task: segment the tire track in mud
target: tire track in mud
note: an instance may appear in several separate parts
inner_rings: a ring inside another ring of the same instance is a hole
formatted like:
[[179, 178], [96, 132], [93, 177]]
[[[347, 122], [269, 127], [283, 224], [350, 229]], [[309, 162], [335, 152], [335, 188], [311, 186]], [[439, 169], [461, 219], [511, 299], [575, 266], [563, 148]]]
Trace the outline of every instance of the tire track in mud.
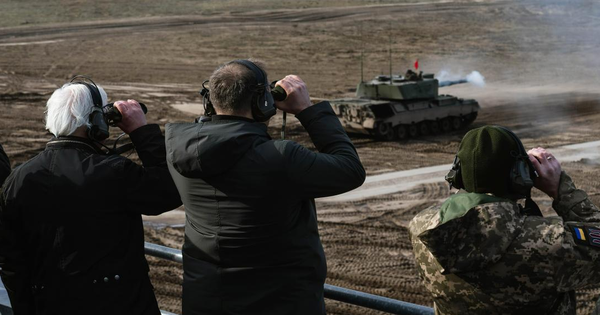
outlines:
[[[328, 274], [327, 283], [423, 305], [431, 305], [431, 299], [422, 284], [414, 263], [407, 225], [414, 215], [429, 206], [434, 205], [448, 194], [447, 186], [436, 183], [416, 187], [408, 191], [361, 200], [333, 204], [317, 202], [320, 233], [328, 261]], [[381, 312], [346, 305], [333, 301], [327, 301], [327, 314], [385, 314]], [[349, 216], [353, 220], [346, 220]]]
[[149, 32], [200, 27], [218, 26], [251, 25], [267, 25], [283, 23], [308, 23], [339, 20], [352, 21], [363, 19], [371, 19], [375, 16], [390, 15], [409, 12], [413, 13], [424, 12], [454, 12], [464, 14], [465, 10], [478, 10], [482, 7], [504, 7], [514, 5], [503, 1], [496, 1], [485, 3], [467, 3], [463, 4], [450, 1], [439, 1], [441, 2], [396, 4], [353, 7], [332, 7], [301, 9], [290, 9], [270, 11], [253, 11], [249, 13], [224, 13], [207, 16], [186, 16], [135, 18], [116, 20], [109, 20], [90, 22], [67, 23], [37, 26], [25, 26], [0, 29], [0, 44], [31, 43], [41, 43], [48, 40], [68, 40], [76, 38], [98, 38], [102, 36], [113, 36], [121, 34], [129, 34], [133, 32]]
[[[68, 54], [63, 57], [59, 60], [51, 64], [49, 68], [45, 72], [42, 76], [43, 77], [49, 77], [51, 73], [55, 71], [62, 62], [69, 63], [64, 61], [70, 61], [72, 56], [77, 55], [82, 51], [80, 50], [82, 50], [80, 46], [76, 46], [75, 49], [70, 50]], [[73, 73], [80, 65], [86, 63], [84, 62], [88, 62], [88, 60], [84, 60], [86, 61], [81, 61], [79, 66], [76, 66], [71, 73]]]

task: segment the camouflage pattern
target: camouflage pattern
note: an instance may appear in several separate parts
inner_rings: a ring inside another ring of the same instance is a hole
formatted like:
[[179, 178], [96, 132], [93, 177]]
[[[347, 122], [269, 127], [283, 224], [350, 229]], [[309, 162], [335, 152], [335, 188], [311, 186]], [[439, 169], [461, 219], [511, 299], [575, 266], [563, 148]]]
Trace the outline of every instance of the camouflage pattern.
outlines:
[[575, 297], [574, 290], [600, 281], [600, 245], [593, 245], [588, 234], [587, 241], [578, 240], [573, 228], [600, 228], [600, 212], [592, 203], [585, 192], [576, 188], [570, 177], [562, 172], [558, 199], [554, 201], [553, 207], [560, 217], [524, 216], [515, 202], [509, 200], [480, 204], [470, 209], [466, 213], [447, 222], [441, 224], [439, 206], [427, 209], [415, 216], [409, 226], [414, 253], [419, 271], [426, 287], [432, 294], [436, 314], [575, 314]]
[[455, 96], [444, 94], [439, 94], [439, 87], [462, 83], [466, 83], [466, 80], [440, 82], [431, 74], [416, 73], [409, 70], [404, 77], [395, 75], [390, 76], [380, 75], [369, 81], [362, 81], [357, 85], [355, 97], [331, 100], [330, 102], [343, 127], [349, 132], [368, 134], [390, 140], [397, 138], [404, 139], [408, 136], [425, 135], [441, 131], [445, 133], [468, 125], [476, 119], [480, 106], [476, 100], [459, 98]]

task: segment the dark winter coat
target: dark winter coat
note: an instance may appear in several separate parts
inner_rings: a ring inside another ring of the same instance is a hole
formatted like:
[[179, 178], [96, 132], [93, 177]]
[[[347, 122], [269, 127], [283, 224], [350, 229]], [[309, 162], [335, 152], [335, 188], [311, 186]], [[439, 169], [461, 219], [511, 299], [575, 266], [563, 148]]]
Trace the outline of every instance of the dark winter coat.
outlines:
[[148, 275], [148, 266], [144, 254], [144, 240], [141, 214], [158, 214], [179, 206], [181, 202], [166, 166], [164, 140], [158, 125], [148, 125], [136, 129], [130, 136], [143, 163], [143, 167], [122, 156], [101, 154], [90, 140], [74, 137], [60, 137], [49, 142], [45, 150], [32, 159], [16, 168], [6, 181], [0, 200], [0, 257], [1, 275], [16, 315], [25, 314], [160, 314]]
[[2, 145], [0, 145], [0, 187], [4, 181], [8, 176], [9, 175], [11, 170], [9, 161], [8, 157], [4, 151]]
[[326, 262], [318, 231], [314, 198], [339, 194], [360, 186], [365, 178], [365, 173], [354, 147], [328, 103], [324, 102], [307, 108], [296, 116], [308, 132], [319, 153], [310, 150], [292, 141], [271, 140], [265, 125], [242, 117], [232, 116], [214, 116], [211, 121], [194, 124], [169, 124], [166, 128], [168, 165], [186, 208], [185, 242], [183, 247], [184, 261], [183, 314], [242, 314], [313, 315], [324, 314], [323, 287], [326, 275]]

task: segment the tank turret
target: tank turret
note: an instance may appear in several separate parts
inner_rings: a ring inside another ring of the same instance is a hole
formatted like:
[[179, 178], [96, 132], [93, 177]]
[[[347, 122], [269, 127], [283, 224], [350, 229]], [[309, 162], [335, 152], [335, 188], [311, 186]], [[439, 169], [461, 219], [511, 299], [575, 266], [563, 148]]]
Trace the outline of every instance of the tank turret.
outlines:
[[427, 75], [417, 74], [410, 69], [405, 76], [393, 76], [390, 81], [390, 76], [381, 75], [368, 82], [359, 82], [357, 89], [356, 96], [360, 98], [398, 100], [409, 100], [431, 98], [435, 98], [438, 94], [439, 83], [437, 79], [433, 79], [433, 75]]
[[417, 73], [409, 70], [404, 76], [389, 76], [381, 75], [368, 82], [360, 82], [357, 87], [356, 98], [337, 99], [330, 101], [342, 124], [348, 132], [365, 133], [387, 140], [401, 139], [456, 130], [468, 125], [476, 119], [479, 108], [477, 101], [470, 99], [462, 99], [449, 95], [440, 95], [437, 90], [441, 87], [468, 82], [466, 80], [448, 81], [439, 82], [432, 74]]

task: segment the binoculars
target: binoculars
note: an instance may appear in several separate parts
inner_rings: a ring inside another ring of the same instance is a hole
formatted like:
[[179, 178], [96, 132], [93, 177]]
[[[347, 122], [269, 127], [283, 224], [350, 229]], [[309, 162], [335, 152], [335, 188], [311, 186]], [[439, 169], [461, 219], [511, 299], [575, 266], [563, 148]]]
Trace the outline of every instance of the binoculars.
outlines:
[[[122, 116], [118, 109], [114, 107], [114, 103], [109, 103], [102, 108], [104, 115], [105, 121], [106, 119], [107, 124], [114, 127], [118, 123], [122, 121]], [[145, 115], [147, 112], [147, 108], [144, 103], [139, 102], [140, 105]]]

